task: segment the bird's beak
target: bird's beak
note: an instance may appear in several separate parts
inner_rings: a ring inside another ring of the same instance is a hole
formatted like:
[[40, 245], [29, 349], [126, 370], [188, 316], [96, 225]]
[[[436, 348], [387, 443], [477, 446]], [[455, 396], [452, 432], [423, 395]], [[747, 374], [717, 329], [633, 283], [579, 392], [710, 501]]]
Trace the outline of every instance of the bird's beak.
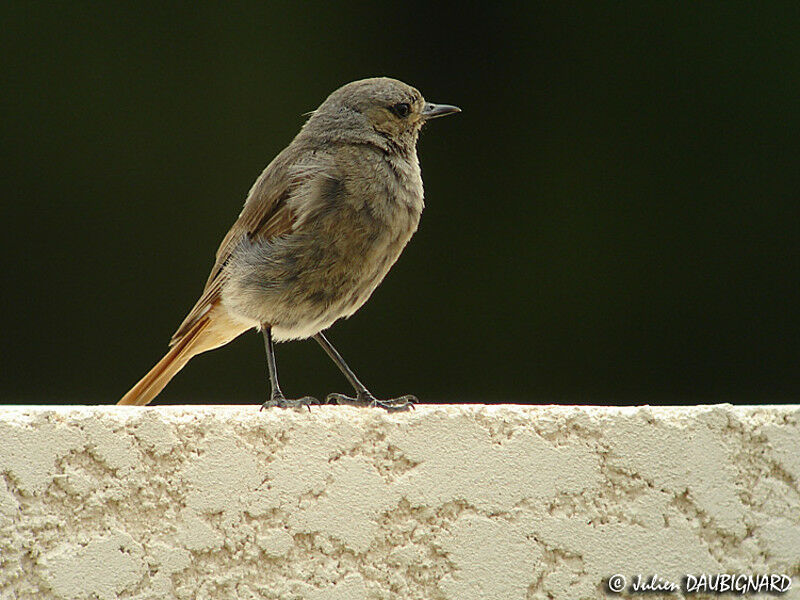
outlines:
[[443, 104], [426, 103], [422, 112], [421, 113], [422, 117], [426, 119], [430, 119], [447, 115], [461, 112], [461, 109], [455, 106]]

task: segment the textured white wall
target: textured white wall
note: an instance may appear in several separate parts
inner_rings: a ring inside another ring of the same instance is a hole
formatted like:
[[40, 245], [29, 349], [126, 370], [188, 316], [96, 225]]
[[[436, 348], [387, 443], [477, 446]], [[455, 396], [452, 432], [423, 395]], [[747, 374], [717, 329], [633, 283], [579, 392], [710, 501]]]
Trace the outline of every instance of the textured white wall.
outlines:
[[800, 598], [800, 406], [652, 408], [433, 406], [402, 414], [346, 407], [319, 407], [309, 411], [258, 411], [256, 407], [64, 408], [0, 407], [0, 598], [72, 599], [155, 598], [486, 600], [608, 598], [602, 582], [613, 573], [655, 575], [677, 581], [686, 573], [788, 573], [796, 578], [785, 598]]

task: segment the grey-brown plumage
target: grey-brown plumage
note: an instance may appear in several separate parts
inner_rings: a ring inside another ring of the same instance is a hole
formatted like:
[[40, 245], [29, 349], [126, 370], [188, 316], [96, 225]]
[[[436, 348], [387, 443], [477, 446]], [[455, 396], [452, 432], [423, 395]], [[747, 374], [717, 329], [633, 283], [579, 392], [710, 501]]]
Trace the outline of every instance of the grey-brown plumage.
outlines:
[[417, 90], [395, 79], [375, 78], [353, 82], [335, 90], [311, 116], [291, 144], [268, 165], [251, 189], [240, 216], [222, 242], [202, 296], [172, 338], [170, 352], [120, 400], [120, 404], [148, 404], [192, 356], [223, 345], [249, 329], [261, 329], [265, 338], [272, 391], [266, 406], [290, 406], [314, 401], [307, 397], [294, 402], [285, 399], [278, 384], [272, 342], [315, 337], [357, 390], [355, 399], [334, 393], [329, 399], [342, 403], [382, 405], [388, 408], [408, 406], [409, 397], [380, 403], [368, 392], [321, 333], [337, 320], [351, 315], [371, 296], [416, 230], [424, 204], [422, 183], [416, 148], [419, 131], [428, 119], [459, 111], [456, 107], [426, 103]]

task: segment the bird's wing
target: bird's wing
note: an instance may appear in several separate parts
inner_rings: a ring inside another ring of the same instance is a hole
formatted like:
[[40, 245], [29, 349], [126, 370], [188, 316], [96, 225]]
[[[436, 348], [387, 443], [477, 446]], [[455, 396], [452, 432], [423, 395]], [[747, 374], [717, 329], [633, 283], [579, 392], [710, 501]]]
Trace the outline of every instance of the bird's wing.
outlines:
[[265, 240], [288, 232], [292, 229], [295, 219], [293, 212], [287, 205], [287, 200], [298, 183], [297, 178], [291, 176], [283, 161], [279, 157], [266, 168], [251, 189], [242, 211], [234, 224], [223, 240], [217, 251], [215, 262], [200, 298], [171, 339], [170, 346], [178, 342], [191, 328], [196, 321], [211, 310], [220, 300], [223, 285], [227, 278], [225, 268], [234, 250], [244, 238]]

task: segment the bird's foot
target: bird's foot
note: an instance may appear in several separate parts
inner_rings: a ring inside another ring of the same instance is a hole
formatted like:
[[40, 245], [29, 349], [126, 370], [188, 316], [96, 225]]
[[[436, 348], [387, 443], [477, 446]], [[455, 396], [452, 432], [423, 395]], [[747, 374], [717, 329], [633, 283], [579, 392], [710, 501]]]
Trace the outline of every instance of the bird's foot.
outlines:
[[378, 400], [368, 392], [364, 393], [358, 393], [356, 397], [352, 397], [338, 393], [332, 393], [327, 396], [326, 403], [329, 404], [375, 407], [382, 408], [388, 411], [403, 411], [413, 409], [415, 404], [419, 400], [413, 395], [405, 395], [397, 398], [384, 400]]
[[260, 410], [276, 407], [281, 408], [299, 408], [306, 407], [310, 412], [311, 408], [311, 405], [319, 405], [320, 403], [318, 399], [308, 396], [297, 399], [287, 399], [282, 395], [274, 395], [267, 401], [263, 403]]

